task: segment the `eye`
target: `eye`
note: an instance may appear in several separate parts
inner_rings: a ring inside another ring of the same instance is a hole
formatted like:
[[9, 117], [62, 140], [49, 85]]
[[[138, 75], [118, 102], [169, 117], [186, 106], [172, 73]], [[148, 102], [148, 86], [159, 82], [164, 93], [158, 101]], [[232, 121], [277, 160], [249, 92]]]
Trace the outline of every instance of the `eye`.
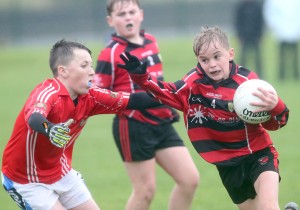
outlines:
[[84, 62], [81, 66], [82, 68], [86, 68], [90, 66], [92, 64], [90, 64], [86, 62]]
[[201, 59], [201, 62], [206, 63], [208, 62], [208, 59]]
[[221, 57], [221, 56], [217, 54], [217, 55], [214, 56], [215, 59], [217, 59]]
[[124, 17], [126, 13], [124, 12], [120, 12], [122, 13], [118, 13], [117, 16], [122, 17]]
[[133, 10], [129, 12], [132, 16], [133, 15], [137, 12], [134, 10]]

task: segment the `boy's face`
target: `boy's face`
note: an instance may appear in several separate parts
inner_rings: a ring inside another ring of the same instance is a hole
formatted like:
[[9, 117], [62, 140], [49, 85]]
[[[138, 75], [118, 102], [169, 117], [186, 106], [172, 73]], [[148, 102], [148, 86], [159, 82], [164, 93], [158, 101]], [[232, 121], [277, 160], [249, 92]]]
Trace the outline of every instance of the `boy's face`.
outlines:
[[89, 87], [88, 83], [92, 81], [92, 79], [95, 73], [92, 67], [92, 59], [90, 55], [86, 50], [80, 49], [75, 49], [73, 53], [74, 53], [73, 59], [70, 61], [68, 65], [64, 66], [58, 66], [59, 76], [60, 79], [66, 87], [70, 94], [72, 99], [74, 100], [78, 95], [87, 94], [88, 92]]
[[209, 77], [213, 80], [217, 82], [219, 82], [228, 78], [230, 73], [230, 70], [229, 61], [234, 59], [234, 52], [233, 48], [227, 49], [226, 49], [221, 45], [217, 42], [214, 43], [209, 43], [209, 46], [205, 45], [204, 44], [203, 49], [200, 50], [198, 57], [197, 55], [197, 59], [204, 71], [207, 75]]
[[111, 16], [107, 16], [107, 21], [109, 26], [114, 28], [117, 34], [127, 39], [136, 38], [134, 37], [139, 36], [140, 28], [141, 24], [143, 20], [143, 12], [138, 6], [138, 5], [130, 1], [126, 2], [118, 2], [113, 6], [113, 10], [110, 15]]

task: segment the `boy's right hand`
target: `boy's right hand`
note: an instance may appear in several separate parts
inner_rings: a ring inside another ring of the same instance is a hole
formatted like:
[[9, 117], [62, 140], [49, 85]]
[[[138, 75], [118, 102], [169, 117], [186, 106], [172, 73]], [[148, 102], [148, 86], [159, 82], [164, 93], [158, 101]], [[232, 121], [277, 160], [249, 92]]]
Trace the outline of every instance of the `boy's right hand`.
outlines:
[[118, 68], [119, 67], [129, 72], [127, 73], [134, 74], [145, 74], [147, 69], [147, 62], [141, 63], [139, 59], [135, 56], [130, 54], [130, 53], [126, 51], [124, 56], [123, 52], [121, 55], [120, 53], [120, 58], [124, 61], [125, 65], [122, 64], [118, 64]]
[[68, 128], [71, 124], [73, 121], [73, 119], [71, 119], [64, 123], [55, 124], [51, 127], [49, 128], [48, 135], [51, 142], [51, 143], [60, 148], [64, 147], [69, 141], [71, 138], [70, 134], [69, 136], [70, 129]]

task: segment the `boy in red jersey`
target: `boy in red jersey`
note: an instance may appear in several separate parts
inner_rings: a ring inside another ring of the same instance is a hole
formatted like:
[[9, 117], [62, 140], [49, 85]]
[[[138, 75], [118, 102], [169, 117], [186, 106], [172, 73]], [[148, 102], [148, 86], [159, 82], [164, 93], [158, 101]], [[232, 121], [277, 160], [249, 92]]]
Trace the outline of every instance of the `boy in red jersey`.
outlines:
[[173, 83], [169, 83], [153, 80], [151, 75], [146, 72], [146, 63], [141, 64], [137, 57], [133, 56], [128, 52], [120, 56], [126, 64], [118, 66], [127, 70], [133, 80], [163, 103], [171, 106], [183, 112], [189, 137], [194, 147], [201, 157], [208, 162], [216, 165], [222, 181], [232, 200], [240, 210], [279, 210], [278, 197], [279, 182], [280, 178], [278, 168], [278, 154], [267, 131], [279, 129], [286, 125], [289, 111], [284, 103], [275, 93], [260, 88], [253, 94], [262, 99], [261, 103], [252, 103], [260, 107], [260, 111], [268, 111], [272, 116], [269, 121], [259, 124], [248, 124], [239, 119], [233, 108], [233, 98], [235, 91], [239, 85], [247, 80], [258, 78], [255, 73], [234, 63], [234, 49], [230, 48], [227, 36], [223, 30], [218, 27], [203, 27], [202, 31], [194, 40], [193, 48], [198, 61], [197, 66], [188, 73], [183, 79]]
[[119, 92], [114, 92], [96, 87], [91, 87], [91, 83], [94, 72], [92, 65], [91, 50], [79, 43], [62, 40], [53, 45], [50, 55], [50, 65], [54, 78], [45, 80], [34, 88], [16, 120], [13, 132], [3, 153], [2, 172], [2, 182], [4, 187], [21, 209], [32, 210], [62, 210], [66, 209], [79, 210], [100, 210], [97, 206], [79, 173], [72, 168], [72, 156], [74, 143], [85, 125], [88, 118], [92, 115], [117, 113], [125, 109], [140, 109], [160, 105], [145, 93], [139, 93], [131, 94]]
[[[148, 210], [155, 193], [156, 183], [155, 167], [157, 163], [173, 178], [176, 184], [170, 197], [169, 206], [169, 210], [188, 210], [191, 205], [192, 201], [199, 179], [199, 175], [196, 167], [188, 151], [183, 142], [171, 124], [179, 119], [177, 112], [168, 106], [163, 105], [159, 107], [137, 111], [128, 110], [117, 114], [114, 119], [113, 126], [113, 133], [115, 141], [131, 181], [132, 185], [132, 193], [126, 205], [126, 210]], [[157, 80], [163, 80], [162, 64], [157, 42], [154, 36], [139, 29], [143, 20], [143, 13], [138, 0], [108, 0], [107, 5], [107, 21], [110, 27], [114, 28], [116, 33], [112, 35], [111, 39], [107, 46], [101, 51], [98, 60], [94, 82], [97, 86], [110, 89], [114, 91], [124, 91], [129, 93], [140, 92], [144, 92], [140, 87], [131, 80], [129, 74], [118, 66], [122, 61], [119, 55], [125, 51], [129, 51], [143, 61], [147, 60], [149, 64], [146, 70]]]

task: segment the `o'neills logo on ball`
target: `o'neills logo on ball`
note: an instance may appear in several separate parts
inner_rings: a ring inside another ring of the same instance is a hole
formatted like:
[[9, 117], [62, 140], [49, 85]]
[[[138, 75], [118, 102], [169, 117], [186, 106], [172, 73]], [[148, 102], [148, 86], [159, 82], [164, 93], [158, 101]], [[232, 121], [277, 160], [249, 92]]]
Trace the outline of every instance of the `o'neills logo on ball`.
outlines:
[[269, 113], [265, 111], [263, 112], [253, 112], [249, 110], [246, 108], [244, 108], [242, 113], [243, 115], [248, 116], [254, 118], [259, 117], [257, 118], [265, 117], [269, 115]]
[[265, 120], [263, 121], [270, 119], [270, 117], [271, 117], [267, 111], [261, 112], [255, 112], [251, 111], [246, 108], [242, 110], [244, 111], [240, 114], [240, 116], [241, 118], [246, 120], [249, 121], [254, 122], [258, 122], [262, 121], [263, 118]]

